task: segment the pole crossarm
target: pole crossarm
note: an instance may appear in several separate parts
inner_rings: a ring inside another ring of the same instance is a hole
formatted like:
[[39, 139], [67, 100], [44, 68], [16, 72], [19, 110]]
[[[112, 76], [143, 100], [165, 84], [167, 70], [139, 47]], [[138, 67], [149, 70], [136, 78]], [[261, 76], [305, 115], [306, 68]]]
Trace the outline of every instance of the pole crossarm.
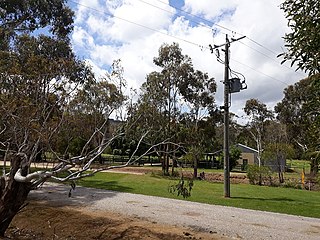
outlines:
[[236, 39], [232, 38], [231, 37], [231, 41], [230, 42], [228, 38], [227, 37], [228, 42], [227, 42], [223, 44], [217, 45], [213, 45], [213, 47], [210, 43], [209, 46], [209, 47], [211, 51], [212, 54], [213, 52], [213, 50], [227, 45], [228, 44], [230, 45], [232, 43], [243, 39], [247, 36], [243, 36]]

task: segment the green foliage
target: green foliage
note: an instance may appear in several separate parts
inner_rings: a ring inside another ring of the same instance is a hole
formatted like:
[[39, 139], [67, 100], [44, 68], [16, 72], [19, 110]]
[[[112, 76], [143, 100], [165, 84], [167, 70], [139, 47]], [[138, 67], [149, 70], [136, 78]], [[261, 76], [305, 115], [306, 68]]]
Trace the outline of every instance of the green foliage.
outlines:
[[185, 160], [190, 163], [194, 162], [195, 158], [196, 159], [199, 161], [201, 158], [202, 160], [203, 154], [203, 150], [201, 148], [194, 146], [192, 146], [184, 157]]
[[170, 185], [168, 191], [173, 194], [177, 194], [177, 196], [183, 196], [183, 198], [187, 198], [191, 196], [191, 191], [194, 185], [193, 180], [191, 179], [184, 180], [183, 176], [182, 174], [181, 178], [177, 184]]
[[250, 115], [253, 121], [259, 123], [264, 121], [269, 118], [272, 118], [272, 112], [269, 110], [267, 108], [266, 104], [265, 104], [261, 102], [257, 99], [249, 99], [248, 101], [247, 99], [244, 109], [244, 111], [249, 117]]
[[297, 64], [298, 68], [310, 73], [309, 75], [315, 74], [320, 72], [320, 34], [319, 36], [320, 28], [319, 20], [320, 18], [320, 4], [318, 0], [285, 0], [280, 7], [285, 13], [286, 17], [288, 20], [288, 26], [291, 28], [292, 32], [285, 35], [286, 47], [288, 51], [279, 55], [284, 57], [284, 61], [291, 61], [291, 65]]
[[66, 3], [66, 0], [35, 1], [15, 0], [1, 0], [0, 5], [0, 49], [3, 50], [9, 47], [10, 39], [24, 32], [31, 32], [37, 29], [48, 27], [51, 33], [59, 38], [66, 38], [73, 28], [73, 18], [74, 14]]
[[290, 143], [296, 146], [300, 151], [300, 157], [304, 151], [313, 152], [320, 151], [320, 142], [319, 138], [320, 132], [320, 74], [315, 75], [302, 80], [288, 87], [284, 91], [284, 97], [281, 102], [276, 105], [275, 110], [278, 114], [277, 118], [284, 124], [287, 126], [287, 131]]
[[[58, 139], [66, 139], [57, 135], [62, 128], [66, 116], [64, 112], [66, 108], [67, 103], [70, 99], [71, 84], [80, 84], [90, 78], [90, 69], [85, 66], [84, 62], [77, 60], [74, 55], [68, 41], [55, 39], [51, 37], [42, 36], [36, 37], [26, 35], [22, 35], [15, 38], [11, 45], [13, 50], [7, 51], [0, 51], [0, 97], [1, 101], [0, 112], [0, 120], [3, 126], [7, 126], [1, 136], [1, 141], [9, 146], [12, 153], [18, 151], [20, 146], [25, 145], [26, 155], [35, 156], [31, 153], [36, 145], [39, 148], [58, 150]], [[14, 135], [15, 138], [8, 137]]]
[[[230, 170], [231, 170], [238, 164], [237, 160], [239, 160], [241, 155], [241, 150], [238, 148], [234, 146], [232, 146], [230, 147], [229, 156], [229, 162]], [[222, 152], [217, 158], [217, 159], [220, 163], [220, 166], [224, 166], [224, 153]]]
[[79, 138], [81, 137], [77, 137], [73, 139], [72, 139], [70, 143], [69, 144], [68, 153], [69, 151], [72, 156], [76, 156], [80, 155], [82, 150], [86, 143], [86, 140]]
[[299, 179], [290, 179], [286, 181], [285, 182], [282, 186], [283, 187], [287, 188], [302, 189], [302, 187], [301, 180]]
[[264, 185], [272, 185], [272, 172], [270, 168], [265, 166], [252, 165], [248, 165], [247, 172], [247, 176], [249, 180], [250, 184], [252, 184], [257, 185], [255, 184]]
[[265, 148], [262, 155], [262, 159], [263, 159], [265, 163], [268, 160], [274, 160], [279, 163], [288, 158], [293, 158], [293, 157], [295, 153], [293, 146], [289, 144], [283, 143], [268, 143]]
[[238, 148], [234, 146], [231, 146], [230, 151], [229, 157], [230, 169], [231, 170], [238, 164], [237, 161], [238, 160], [240, 159], [241, 154], [241, 150]]
[[[215, 130], [208, 128], [208, 120], [201, 121], [200, 117], [204, 111], [213, 113], [215, 108], [214, 97], [216, 86], [214, 79], [209, 77], [208, 74], [195, 69], [189, 56], [183, 55], [182, 50], [177, 43], [170, 44], [163, 44], [159, 49], [158, 56], [154, 58], [154, 63], [161, 69], [147, 74], [147, 79], [141, 88], [141, 93], [138, 103], [131, 106], [129, 110], [129, 115], [128, 122], [134, 126], [128, 137], [131, 139], [135, 139], [137, 144], [140, 141], [135, 137], [142, 133], [148, 133], [143, 142], [148, 146], [170, 139], [171, 144], [164, 146], [160, 146], [155, 149], [163, 159], [163, 171], [168, 173], [169, 163], [169, 159], [175, 159], [183, 154], [183, 151], [190, 151], [192, 147], [201, 148], [206, 144], [210, 145], [214, 134], [208, 134]], [[193, 160], [198, 161], [198, 154], [193, 155]], [[190, 106], [190, 111], [184, 110]]]

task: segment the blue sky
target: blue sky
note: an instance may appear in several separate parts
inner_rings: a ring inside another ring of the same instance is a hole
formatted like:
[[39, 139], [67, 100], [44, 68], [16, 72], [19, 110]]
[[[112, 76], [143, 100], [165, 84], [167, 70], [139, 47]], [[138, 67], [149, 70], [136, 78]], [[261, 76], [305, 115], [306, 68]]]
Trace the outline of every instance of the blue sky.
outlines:
[[130, 88], [139, 89], [147, 74], [157, 69], [152, 61], [162, 43], [178, 42], [184, 54], [188, 54], [192, 58], [195, 68], [208, 73], [215, 78], [218, 85], [218, 90], [216, 96], [217, 105], [222, 105], [223, 97], [223, 87], [222, 82], [224, 69], [223, 65], [217, 62], [216, 57], [208, 48], [209, 44], [219, 44], [224, 43], [226, 33], [231, 38], [246, 35], [247, 38], [232, 44], [230, 64], [232, 69], [245, 75], [248, 89], [232, 95], [232, 105], [231, 110], [240, 117], [240, 123], [243, 115], [242, 110], [247, 99], [256, 98], [264, 102], [272, 109], [276, 103], [282, 99], [284, 88], [304, 78], [306, 74], [295, 71], [287, 65], [280, 65], [281, 60], [276, 57], [284, 48], [283, 35], [288, 32], [287, 21], [279, 7], [281, 0], [261, 0], [257, 1], [247, 0], [142, 0], [73, 0], [68, 2], [76, 14], [74, 31], [71, 36], [73, 48], [79, 57], [86, 60], [90, 63], [97, 74], [103, 75], [115, 59], [121, 59], [124, 70], [124, 75], [128, 83], [128, 94]]

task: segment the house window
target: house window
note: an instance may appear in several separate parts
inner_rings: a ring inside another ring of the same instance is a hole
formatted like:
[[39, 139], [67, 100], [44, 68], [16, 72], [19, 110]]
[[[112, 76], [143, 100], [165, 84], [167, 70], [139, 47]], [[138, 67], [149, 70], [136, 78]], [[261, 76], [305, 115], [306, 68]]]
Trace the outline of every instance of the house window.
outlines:
[[248, 159], [243, 159], [243, 165], [248, 165]]

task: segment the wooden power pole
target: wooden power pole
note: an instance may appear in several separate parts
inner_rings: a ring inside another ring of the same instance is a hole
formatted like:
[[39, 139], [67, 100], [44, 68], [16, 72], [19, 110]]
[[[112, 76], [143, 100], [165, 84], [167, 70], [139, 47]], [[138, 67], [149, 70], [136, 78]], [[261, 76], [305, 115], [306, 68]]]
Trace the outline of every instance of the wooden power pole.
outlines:
[[213, 54], [213, 49], [217, 49], [223, 46], [226, 48], [223, 50], [225, 53], [225, 59], [224, 63], [225, 67], [224, 80], [224, 104], [222, 108], [224, 111], [224, 198], [230, 198], [230, 172], [229, 149], [229, 104], [230, 106], [229, 99], [229, 95], [232, 93], [238, 92], [241, 90], [246, 89], [246, 86], [244, 89], [241, 85], [245, 83], [240, 83], [240, 79], [231, 79], [239, 84], [230, 83], [229, 74], [229, 69], [230, 71], [229, 62], [229, 48], [231, 43], [245, 38], [245, 36], [239, 37], [241, 38], [235, 39], [231, 38], [229, 42], [228, 35], [226, 35], [226, 43], [219, 45], [214, 45], [214, 47], [209, 45]]

